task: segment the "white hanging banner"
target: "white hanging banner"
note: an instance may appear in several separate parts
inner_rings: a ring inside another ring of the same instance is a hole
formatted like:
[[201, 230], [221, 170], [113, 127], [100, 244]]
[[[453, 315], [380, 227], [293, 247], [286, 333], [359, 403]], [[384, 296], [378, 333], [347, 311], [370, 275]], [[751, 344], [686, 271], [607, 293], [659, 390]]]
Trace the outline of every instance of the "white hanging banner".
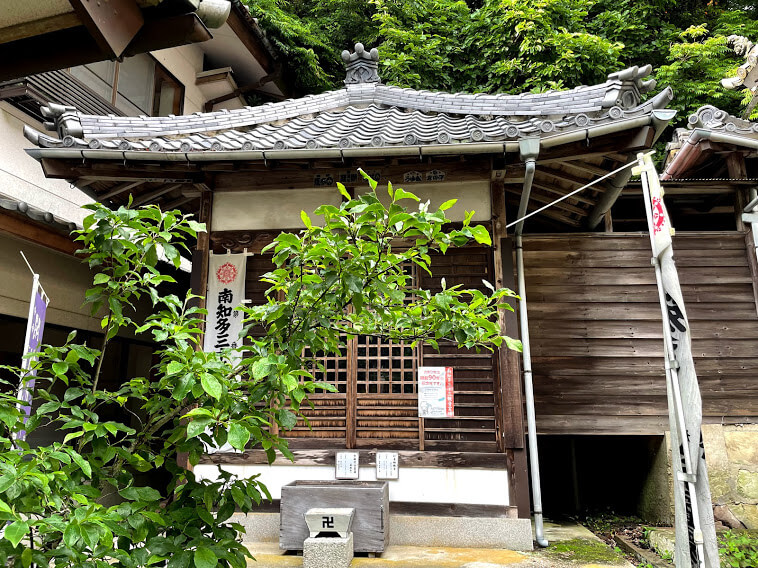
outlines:
[[677, 568], [718, 568], [719, 561], [709, 484], [701, 433], [702, 413], [702, 402], [691, 350], [691, 334], [674, 259], [671, 236], [673, 232], [667, 212], [662, 200], [663, 193], [651, 156], [639, 154], [640, 165], [633, 171], [641, 175], [660, 302], [663, 318], [663, 331], [666, 357], [665, 361], [674, 480], [676, 541], [675, 546], [675, 564]]
[[418, 412], [420, 418], [454, 418], [454, 394], [453, 367], [418, 367]]
[[246, 254], [228, 254], [224, 255], [211, 255], [209, 261], [208, 284], [206, 299], [206, 307], [208, 311], [203, 347], [204, 351], [220, 351], [226, 348], [235, 348], [241, 345], [240, 335], [243, 325], [243, 314], [235, 309], [243, 304], [245, 289]]

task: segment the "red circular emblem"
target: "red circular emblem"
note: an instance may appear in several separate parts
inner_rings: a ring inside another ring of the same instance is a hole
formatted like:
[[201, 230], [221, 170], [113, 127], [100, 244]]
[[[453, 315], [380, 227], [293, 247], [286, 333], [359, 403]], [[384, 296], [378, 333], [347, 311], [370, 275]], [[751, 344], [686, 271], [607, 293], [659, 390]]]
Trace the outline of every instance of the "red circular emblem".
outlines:
[[221, 283], [228, 284], [232, 282], [236, 279], [238, 271], [236, 267], [232, 264], [227, 262], [218, 268], [216, 274], [217, 278]]
[[666, 220], [663, 205], [661, 199], [657, 197], [653, 197], [652, 202], [652, 209], [654, 229], [654, 234], [662, 230]]

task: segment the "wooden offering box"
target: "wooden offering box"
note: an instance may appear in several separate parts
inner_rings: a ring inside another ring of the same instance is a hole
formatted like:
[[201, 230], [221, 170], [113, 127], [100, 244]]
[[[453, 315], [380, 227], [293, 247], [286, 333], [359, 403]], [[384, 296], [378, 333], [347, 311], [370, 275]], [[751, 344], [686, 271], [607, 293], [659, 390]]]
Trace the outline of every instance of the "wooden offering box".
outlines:
[[389, 539], [389, 491], [387, 482], [379, 481], [313, 481], [299, 480], [282, 487], [280, 511], [280, 548], [284, 550], [302, 550], [304, 541], [310, 535], [305, 520], [305, 513], [311, 508], [341, 508], [348, 507], [356, 509], [352, 524], [355, 552], [365, 552], [380, 553], [385, 550]]

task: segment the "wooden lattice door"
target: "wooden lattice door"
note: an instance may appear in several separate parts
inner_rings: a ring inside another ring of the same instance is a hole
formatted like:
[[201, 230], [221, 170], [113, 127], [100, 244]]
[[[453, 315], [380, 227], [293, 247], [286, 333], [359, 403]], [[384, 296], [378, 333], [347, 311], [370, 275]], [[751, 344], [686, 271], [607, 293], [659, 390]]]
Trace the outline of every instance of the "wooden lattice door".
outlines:
[[[495, 428], [494, 393], [496, 358], [488, 351], [477, 352], [459, 349], [451, 344], [441, 344], [439, 353], [427, 345], [414, 347], [409, 344], [395, 343], [374, 336], [359, 336], [346, 342], [346, 347], [338, 357], [305, 352], [322, 366], [311, 369], [317, 378], [335, 385], [338, 392], [312, 395], [313, 408], [303, 407], [304, 417], [287, 436], [292, 448], [387, 448], [403, 450], [474, 451], [497, 451]], [[422, 271], [413, 272], [414, 285], [434, 291], [440, 289], [440, 278], [445, 278], [448, 285], [462, 284], [466, 287], [484, 289], [483, 279], [492, 280], [492, 249], [472, 247], [447, 251], [447, 255], [434, 255], [432, 259], [433, 278]], [[454, 367], [455, 419], [418, 419], [416, 390], [417, 369], [422, 365]], [[256, 302], [264, 301], [265, 284], [259, 281], [261, 275], [272, 268], [270, 257], [256, 256], [248, 259], [248, 298]]]

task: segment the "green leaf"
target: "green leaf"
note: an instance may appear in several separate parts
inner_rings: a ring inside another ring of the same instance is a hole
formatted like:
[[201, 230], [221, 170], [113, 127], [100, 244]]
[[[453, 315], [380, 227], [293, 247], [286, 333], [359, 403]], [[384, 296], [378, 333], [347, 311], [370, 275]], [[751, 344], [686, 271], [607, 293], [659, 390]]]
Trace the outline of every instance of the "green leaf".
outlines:
[[110, 279], [109, 275], [104, 273], [99, 273], [95, 275], [93, 282], [94, 285], [99, 285], [108, 282]]
[[280, 424], [283, 428], [287, 430], [291, 430], [296, 425], [297, 421], [297, 416], [289, 410], [282, 408], [278, 414], [278, 420]]
[[416, 201], [420, 201], [420, 198], [414, 194], [405, 190], [401, 188], [395, 190], [394, 200], [397, 201], [403, 199], [411, 199]]
[[305, 211], [306, 210], [301, 210], [300, 216], [306, 228], [311, 229], [312, 227], [312, 223], [308, 215]]
[[268, 359], [264, 358], [260, 358], [253, 363], [252, 367], [252, 371], [253, 377], [257, 380], [263, 379], [269, 374], [270, 366]]
[[209, 549], [205, 547], [199, 546], [195, 552], [193, 557], [196, 568], [216, 568], [218, 561], [217, 556]]
[[119, 494], [126, 499], [133, 501], [140, 501], [153, 502], [161, 499], [161, 494], [156, 490], [151, 487], [129, 487], [119, 491]]
[[80, 539], [79, 528], [77, 524], [73, 523], [69, 523], [63, 532], [63, 538], [64, 542], [68, 548], [73, 549], [76, 544]]
[[250, 432], [242, 425], [234, 421], [229, 428], [228, 443], [230, 444], [236, 449], [243, 451], [250, 438]]
[[53, 363], [52, 368], [53, 372], [57, 375], [64, 375], [68, 370], [69, 366], [67, 363], [63, 362], [57, 362]]
[[201, 383], [204, 391], [209, 395], [215, 399], [218, 400], [222, 397], [223, 389], [221, 383], [212, 375], [205, 373], [201, 376]]
[[74, 461], [88, 478], [92, 478], [92, 472], [91, 465], [78, 453], [72, 450], [69, 451], [69, 452], [73, 461]]
[[208, 417], [202, 417], [197, 419], [193, 419], [187, 426], [187, 438], [189, 439], [197, 436], [203, 433], [207, 427], [212, 423], [212, 419]]
[[24, 537], [28, 536], [29, 526], [25, 521], [15, 521], [5, 528], [4, 538], [11, 542], [14, 548], [17, 546]]
[[181, 362], [177, 361], [171, 361], [166, 368], [166, 375], [174, 375], [179, 373], [184, 370], [184, 366]]
[[21, 555], [22, 568], [30, 568], [33, 558], [33, 553], [31, 548], [25, 548]]
[[346, 190], [345, 186], [341, 183], [337, 181], [337, 187], [341, 195], [347, 199], [347, 200], [351, 200], [352, 199], [350, 195]]
[[488, 245], [488, 246], [492, 245], [491, 238], [489, 232], [485, 226], [481, 225], [471, 226], [471, 231], [477, 243], [482, 244]]
[[440, 205], [439, 209], [444, 211], [449, 209], [454, 206], [457, 202], [459, 200], [455, 199], [451, 199], [446, 201]]

